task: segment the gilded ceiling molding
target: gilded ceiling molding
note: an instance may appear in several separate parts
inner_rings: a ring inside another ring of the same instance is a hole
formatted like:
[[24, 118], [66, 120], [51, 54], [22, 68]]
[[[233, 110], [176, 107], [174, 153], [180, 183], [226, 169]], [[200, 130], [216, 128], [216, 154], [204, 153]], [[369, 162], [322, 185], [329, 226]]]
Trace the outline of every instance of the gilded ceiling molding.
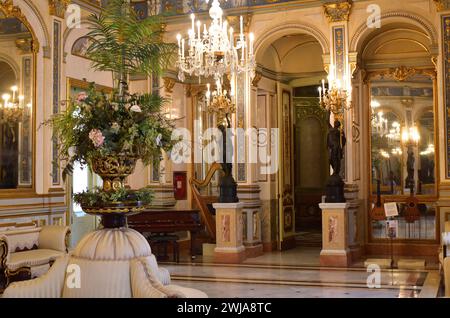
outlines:
[[324, 13], [326, 17], [330, 23], [339, 22], [343, 22], [348, 21], [350, 15], [352, 4], [351, 0], [347, 0], [347, 1], [342, 2], [327, 3], [323, 5], [324, 9]]
[[50, 15], [56, 16], [62, 19], [64, 19], [66, 10], [67, 10], [67, 6], [70, 4], [71, 0], [48, 0], [49, 4], [49, 9]]
[[436, 6], [437, 11], [439, 12], [447, 10], [450, 8], [450, 1], [448, 0], [433, 0]]
[[14, 5], [12, 0], [5, 0], [1, 2], [0, 3], [0, 9], [4, 14], [6, 18], [16, 18], [20, 20], [28, 29], [31, 34], [33, 39], [31, 45], [31, 50], [36, 54], [39, 50], [39, 43], [33, 29], [27, 19], [18, 6], [14, 6]]
[[387, 77], [402, 82], [415, 75], [424, 75], [428, 76], [432, 79], [435, 80], [437, 76], [437, 73], [435, 69], [431, 69], [429, 68], [425, 69], [421, 69], [412, 67], [403, 66], [399, 66], [399, 67], [381, 70], [371, 71], [367, 72], [364, 77], [364, 83], [368, 83], [369, 80], [375, 77]]
[[175, 79], [174, 79], [170, 77], [163, 77], [164, 82], [164, 86], [165, 92], [170, 93], [174, 92], [173, 91], [173, 88], [176, 82]]

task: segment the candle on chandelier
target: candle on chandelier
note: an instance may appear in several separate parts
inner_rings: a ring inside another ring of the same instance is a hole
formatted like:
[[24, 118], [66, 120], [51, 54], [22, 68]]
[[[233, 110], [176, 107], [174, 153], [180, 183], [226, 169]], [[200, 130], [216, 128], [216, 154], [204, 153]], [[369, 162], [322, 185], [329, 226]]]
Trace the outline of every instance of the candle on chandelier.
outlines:
[[24, 95], [23, 97], [23, 95], [19, 95], [18, 97], [19, 101], [19, 108], [23, 108]]
[[15, 95], [18, 89], [19, 88], [15, 85], [11, 87], [11, 89], [13, 93], [12, 101], [16, 100], [15, 99]]
[[253, 50], [254, 34], [252, 33], [250, 33], [249, 37], [250, 41], [249, 48], [249, 53], [250, 55], [253, 54]]
[[231, 26], [229, 30], [230, 38], [230, 46], [232, 47], [234, 43], [233, 32], [234, 31], [232, 27]]
[[320, 86], [318, 87], [319, 95], [319, 100], [321, 104], [322, 102], [322, 87]]
[[185, 54], [185, 41], [186, 40], [182, 39], [182, 58], [184, 58]]
[[195, 30], [194, 28], [195, 26], [195, 16], [193, 13], [190, 15], [191, 18], [192, 25], [192, 29], [195, 33], [194, 29]]
[[177, 34], [176, 39], [177, 37], [178, 45], [178, 54], [181, 55], [181, 35], [179, 34]]
[[322, 90], [325, 95], [325, 90], [326, 92], [325, 87], [325, 81], [326, 80], [322, 79]]
[[197, 21], [197, 25], [198, 37], [199, 41], [201, 38], [201, 31], [200, 33], [201, 22], [199, 21]]
[[243, 35], [243, 18], [244, 17], [240, 16], [240, 36], [242, 39]]
[[3, 94], [2, 97], [3, 101], [4, 99], [5, 105], [4, 103], [5, 107], [6, 109], [8, 105], [8, 100], [10, 99], [10, 95], [8, 94]]

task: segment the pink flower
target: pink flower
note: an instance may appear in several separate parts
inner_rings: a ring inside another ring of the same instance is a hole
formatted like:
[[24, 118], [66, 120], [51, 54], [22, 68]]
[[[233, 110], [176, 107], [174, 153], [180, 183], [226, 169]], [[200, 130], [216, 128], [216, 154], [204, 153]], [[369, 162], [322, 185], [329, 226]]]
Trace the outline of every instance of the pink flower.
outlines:
[[89, 137], [93, 143], [96, 148], [98, 148], [102, 146], [104, 142], [105, 138], [100, 130], [96, 129], [92, 129], [89, 134]]
[[86, 92], [80, 92], [77, 96], [77, 100], [78, 102], [82, 102], [85, 101], [85, 100], [88, 96]]

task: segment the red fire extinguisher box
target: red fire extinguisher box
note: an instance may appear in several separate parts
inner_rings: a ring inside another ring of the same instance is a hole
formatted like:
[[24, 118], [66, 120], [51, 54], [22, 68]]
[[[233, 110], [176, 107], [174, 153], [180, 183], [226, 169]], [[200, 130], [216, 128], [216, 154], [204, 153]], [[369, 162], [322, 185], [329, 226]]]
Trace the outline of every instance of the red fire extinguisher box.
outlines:
[[173, 180], [174, 192], [174, 196], [176, 200], [186, 200], [187, 198], [187, 173], [184, 171], [177, 171], [173, 172]]

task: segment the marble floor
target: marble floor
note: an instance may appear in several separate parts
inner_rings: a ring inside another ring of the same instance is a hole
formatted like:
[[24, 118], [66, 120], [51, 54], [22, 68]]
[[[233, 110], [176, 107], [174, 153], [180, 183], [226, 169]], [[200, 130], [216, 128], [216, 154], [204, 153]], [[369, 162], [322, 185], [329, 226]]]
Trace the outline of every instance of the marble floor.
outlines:
[[379, 288], [368, 288], [367, 281], [369, 274], [361, 262], [354, 265], [350, 268], [327, 268], [319, 266], [319, 255], [320, 249], [313, 247], [303, 247], [281, 252], [266, 253], [258, 257], [248, 259], [241, 264], [214, 264], [211, 257], [200, 257], [193, 261], [182, 259], [179, 264], [167, 262], [159, 264], [169, 270], [174, 284], [199, 289], [207, 293], [210, 298], [296, 298], [300, 297], [315, 298], [323, 297], [328, 298], [377, 298], [420, 297], [436, 297], [440, 289], [440, 276], [438, 271], [432, 267], [424, 270], [405, 270], [393, 269], [381, 270]]

